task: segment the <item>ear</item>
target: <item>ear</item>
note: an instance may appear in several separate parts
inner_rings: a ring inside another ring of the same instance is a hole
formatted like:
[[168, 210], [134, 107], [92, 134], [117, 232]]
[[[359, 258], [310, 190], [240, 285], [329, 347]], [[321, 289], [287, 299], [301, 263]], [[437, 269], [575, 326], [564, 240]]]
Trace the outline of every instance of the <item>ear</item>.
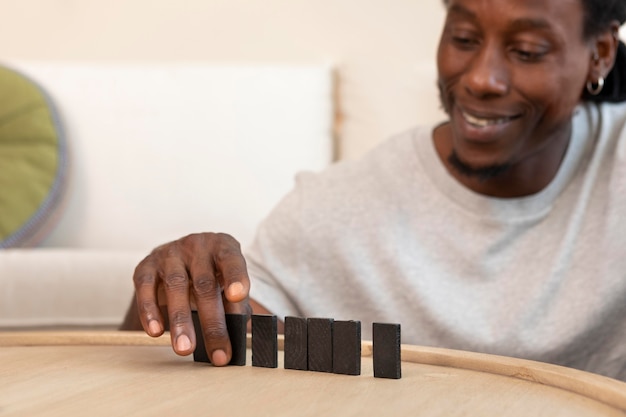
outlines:
[[615, 61], [617, 49], [619, 42], [619, 28], [620, 26], [618, 21], [613, 21], [608, 29], [592, 37], [590, 41], [590, 47], [591, 51], [589, 72], [588, 77], [588, 81], [593, 84], [596, 84], [600, 78], [606, 78], [613, 67]]

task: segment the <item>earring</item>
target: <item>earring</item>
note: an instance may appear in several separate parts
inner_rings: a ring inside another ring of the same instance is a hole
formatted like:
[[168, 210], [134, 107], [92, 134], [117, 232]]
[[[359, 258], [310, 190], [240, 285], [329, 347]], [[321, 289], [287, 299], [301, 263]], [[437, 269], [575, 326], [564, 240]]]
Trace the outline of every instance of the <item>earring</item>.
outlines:
[[602, 90], [604, 86], [604, 81], [605, 83], [604, 77], [600, 76], [598, 79], [594, 87], [594, 85], [592, 82], [588, 81], [586, 85], [586, 90], [587, 88], [588, 93], [594, 96], [599, 95]]

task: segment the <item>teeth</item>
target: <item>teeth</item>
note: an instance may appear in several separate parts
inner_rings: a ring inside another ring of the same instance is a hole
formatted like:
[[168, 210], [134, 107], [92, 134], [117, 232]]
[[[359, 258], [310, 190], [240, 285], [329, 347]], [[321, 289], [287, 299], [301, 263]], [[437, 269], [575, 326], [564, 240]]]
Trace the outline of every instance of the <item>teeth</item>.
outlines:
[[497, 124], [506, 122], [512, 119], [511, 117], [507, 117], [491, 119], [478, 118], [464, 112], [463, 116], [467, 122], [478, 127], [485, 127]]

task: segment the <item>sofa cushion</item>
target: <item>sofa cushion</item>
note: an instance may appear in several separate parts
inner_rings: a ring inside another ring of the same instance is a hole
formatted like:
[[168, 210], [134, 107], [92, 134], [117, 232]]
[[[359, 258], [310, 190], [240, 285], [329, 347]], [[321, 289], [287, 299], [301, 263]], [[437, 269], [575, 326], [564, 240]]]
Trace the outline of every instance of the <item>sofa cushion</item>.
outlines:
[[58, 207], [66, 175], [66, 145], [54, 107], [44, 91], [37, 84], [18, 72], [6, 67], [0, 67], [0, 190], [0, 248], [31, 246], [43, 238], [53, 222], [55, 210]]

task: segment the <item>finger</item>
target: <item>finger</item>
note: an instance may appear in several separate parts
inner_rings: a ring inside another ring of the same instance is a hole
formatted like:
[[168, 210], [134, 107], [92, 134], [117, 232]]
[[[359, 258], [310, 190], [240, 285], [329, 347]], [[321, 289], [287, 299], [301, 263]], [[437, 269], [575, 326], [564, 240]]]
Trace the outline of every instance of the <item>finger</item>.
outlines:
[[134, 272], [133, 279], [136, 296], [137, 309], [141, 324], [145, 332], [153, 337], [157, 337], [163, 334], [165, 328], [160, 310], [158, 306], [157, 292], [158, 282], [158, 272], [151, 257], [147, 257], [143, 261], [139, 263]]
[[202, 260], [198, 259], [190, 265], [190, 270], [192, 285], [192, 293], [196, 303], [207, 353], [212, 363], [216, 366], [222, 366], [228, 364], [232, 355], [232, 351], [225, 321], [224, 310], [224, 306], [222, 302], [222, 290], [221, 286], [213, 272], [213, 266], [208, 259]]
[[178, 256], [170, 256], [165, 259], [162, 273], [162, 279], [167, 305], [172, 345], [176, 353], [180, 355], [187, 355], [193, 352], [195, 345], [195, 335], [192, 322], [189, 295], [190, 288], [189, 279], [184, 264]]
[[239, 243], [229, 235], [221, 234], [219, 245], [213, 256], [213, 261], [216, 269], [219, 273], [224, 290], [224, 293], [228, 301], [236, 303], [245, 300], [248, 296], [250, 285], [245, 259], [242, 254]]

